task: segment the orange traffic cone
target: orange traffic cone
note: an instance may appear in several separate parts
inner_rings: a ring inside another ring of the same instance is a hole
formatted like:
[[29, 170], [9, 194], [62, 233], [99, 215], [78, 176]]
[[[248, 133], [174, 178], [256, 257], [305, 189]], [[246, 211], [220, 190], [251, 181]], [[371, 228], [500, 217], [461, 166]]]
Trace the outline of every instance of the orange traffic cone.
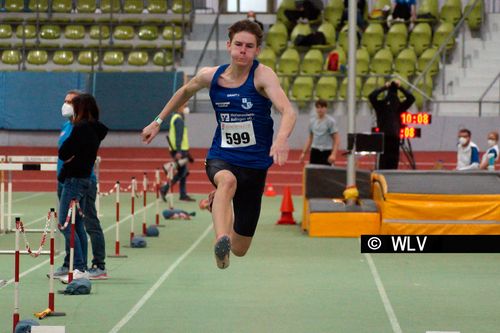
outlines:
[[276, 192], [272, 184], [268, 183], [267, 185], [266, 183], [266, 188], [264, 194], [266, 196], [272, 197], [276, 196]]
[[294, 209], [290, 189], [287, 185], [284, 190], [282, 202], [281, 207], [281, 217], [277, 222], [276, 224], [281, 225], [291, 225], [296, 224], [296, 223], [293, 217], [293, 213]]

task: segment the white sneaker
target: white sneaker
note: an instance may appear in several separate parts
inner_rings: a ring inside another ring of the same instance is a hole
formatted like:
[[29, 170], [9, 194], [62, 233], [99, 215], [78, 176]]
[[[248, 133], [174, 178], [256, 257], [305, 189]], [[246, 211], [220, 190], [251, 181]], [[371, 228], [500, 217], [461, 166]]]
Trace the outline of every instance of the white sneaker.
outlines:
[[7, 281], [5, 280], [1, 280], [0, 278], [0, 287], [1, 287], [7, 283]]
[[[73, 280], [80, 279], [89, 279], [90, 277], [88, 272], [86, 271], [80, 271], [77, 269], [76, 268], [73, 272]], [[70, 275], [66, 275], [66, 276], [60, 278], [60, 281], [64, 284], [68, 284], [69, 276]]]

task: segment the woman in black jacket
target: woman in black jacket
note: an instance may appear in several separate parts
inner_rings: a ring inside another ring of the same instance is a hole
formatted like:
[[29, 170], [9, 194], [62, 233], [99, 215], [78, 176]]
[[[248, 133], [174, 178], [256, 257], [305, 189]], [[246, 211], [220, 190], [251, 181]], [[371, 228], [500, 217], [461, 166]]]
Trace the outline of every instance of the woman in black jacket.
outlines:
[[[93, 96], [89, 94], [83, 94], [73, 98], [74, 119], [73, 122], [73, 129], [70, 136], [64, 142], [59, 149], [59, 159], [64, 161], [63, 167], [59, 175], [58, 180], [63, 184], [63, 188], [60, 199], [59, 216], [59, 223], [63, 226], [72, 199], [74, 199], [80, 202], [89, 194], [91, 183], [90, 178], [100, 144], [106, 135], [108, 130], [106, 126], [99, 122], [99, 110], [96, 102]], [[76, 216], [74, 250], [74, 279], [85, 277], [88, 278], [86, 257], [88, 247], [86, 234], [83, 221], [77, 212]], [[70, 233], [69, 225], [63, 232], [66, 240], [66, 250], [69, 255]]]

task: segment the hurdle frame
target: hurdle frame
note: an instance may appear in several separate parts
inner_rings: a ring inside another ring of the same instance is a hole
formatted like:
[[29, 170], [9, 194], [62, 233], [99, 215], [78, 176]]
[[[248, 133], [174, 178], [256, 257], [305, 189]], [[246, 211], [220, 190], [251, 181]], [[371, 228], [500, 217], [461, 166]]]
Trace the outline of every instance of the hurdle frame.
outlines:
[[[0, 158], [0, 233], [8, 233], [13, 231], [11, 224], [13, 214], [12, 211], [12, 188], [13, 184], [12, 179], [12, 171], [57, 171], [57, 166], [58, 156], [37, 155], [31, 156], [27, 155], [2, 155]], [[99, 174], [101, 157], [97, 156], [94, 167], [94, 173], [96, 177], [97, 188], [99, 191]], [[5, 171], [8, 171], [7, 196], [7, 213], [5, 213]], [[96, 208], [98, 216], [100, 211], [99, 196], [96, 197]], [[6, 217], [7, 219], [7, 227], [5, 221]], [[29, 231], [33, 233], [38, 231]]]

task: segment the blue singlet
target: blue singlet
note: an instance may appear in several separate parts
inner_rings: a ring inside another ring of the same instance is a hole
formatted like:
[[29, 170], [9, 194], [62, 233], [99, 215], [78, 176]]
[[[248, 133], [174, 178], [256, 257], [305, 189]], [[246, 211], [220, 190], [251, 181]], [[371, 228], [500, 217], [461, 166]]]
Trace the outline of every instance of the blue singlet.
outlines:
[[254, 74], [259, 62], [255, 60], [244, 84], [237, 88], [228, 88], [218, 85], [218, 77], [227, 69], [228, 64], [219, 67], [212, 78], [210, 89], [210, 96], [217, 120], [217, 128], [206, 160], [219, 159], [231, 164], [238, 166], [257, 169], [267, 169], [272, 165], [273, 161], [269, 154], [273, 136], [273, 120], [271, 116], [271, 110], [272, 102], [257, 91], [254, 85]]

